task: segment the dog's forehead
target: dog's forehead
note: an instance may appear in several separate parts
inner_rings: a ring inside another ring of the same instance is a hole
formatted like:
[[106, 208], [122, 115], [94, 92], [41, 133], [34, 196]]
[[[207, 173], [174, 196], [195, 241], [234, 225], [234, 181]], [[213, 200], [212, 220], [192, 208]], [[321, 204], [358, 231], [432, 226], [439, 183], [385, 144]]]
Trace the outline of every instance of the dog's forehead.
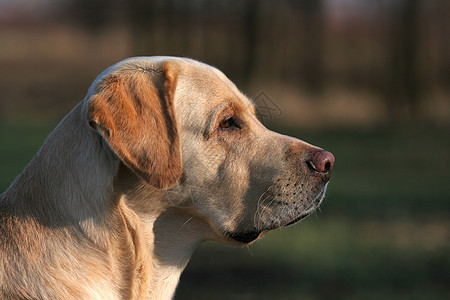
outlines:
[[200, 102], [205, 101], [210, 102], [217, 101], [221, 101], [225, 99], [231, 100], [241, 104], [246, 107], [253, 107], [252, 101], [242, 94], [232, 81], [228, 79], [226, 75], [216, 68], [207, 64], [191, 59], [187, 58], [163, 56], [155, 56], [151, 57], [135, 57], [126, 59], [110, 67], [102, 72], [92, 84], [91, 89], [97, 88], [99, 83], [107, 76], [114, 73], [133, 70], [144, 70], [151, 73], [158, 74], [160, 73], [165, 63], [170, 63], [176, 66], [178, 73], [177, 91], [179, 95], [196, 97], [195, 101]]
[[218, 105], [222, 106], [223, 102], [225, 101], [236, 106], [240, 106], [245, 110], [249, 109], [253, 111], [253, 102], [245, 96], [227, 76], [217, 68], [200, 62], [188, 59], [175, 62], [179, 65], [178, 87], [177, 85], [178, 94], [183, 96], [188, 101], [192, 101], [196, 104], [205, 107], [211, 108]]

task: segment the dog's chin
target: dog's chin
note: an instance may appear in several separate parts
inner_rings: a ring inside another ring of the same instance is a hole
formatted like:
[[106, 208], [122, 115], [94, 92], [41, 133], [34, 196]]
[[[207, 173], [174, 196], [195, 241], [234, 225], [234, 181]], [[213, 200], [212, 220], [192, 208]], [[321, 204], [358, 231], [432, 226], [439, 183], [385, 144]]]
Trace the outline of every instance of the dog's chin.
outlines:
[[248, 232], [228, 232], [227, 235], [229, 237], [235, 241], [244, 244], [249, 244], [260, 238], [265, 235], [265, 231], [252, 231]]

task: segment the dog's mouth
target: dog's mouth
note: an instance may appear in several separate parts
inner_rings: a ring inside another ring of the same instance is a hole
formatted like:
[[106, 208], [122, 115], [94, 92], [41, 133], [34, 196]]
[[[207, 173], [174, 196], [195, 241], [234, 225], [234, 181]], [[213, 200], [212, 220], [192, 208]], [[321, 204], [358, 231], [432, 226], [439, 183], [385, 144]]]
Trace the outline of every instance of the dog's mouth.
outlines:
[[249, 231], [243, 232], [231, 232], [227, 231], [225, 234], [230, 238], [240, 243], [249, 244], [260, 238], [265, 235], [267, 231], [275, 229], [282, 227], [286, 227], [297, 223], [312, 214], [317, 208], [321, 203], [323, 199], [325, 194], [325, 189], [317, 195], [306, 209], [302, 211], [300, 215], [296, 216], [292, 219], [289, 219], [282, 221], [281, 220], [273, 225], [260, 230]]
[[289, 221], [284, 225], [282, 226], [289, 226], [294, 224], [300, 221], [313, 213], [320, 205], [323, 199], [325, 194], [325, 190], [318, 195], [316, 197], [308, 208], [304, 211], [298, 216], [293, 219], [294, 220]]
[[250, 232], [228, 232], [227, 235], [228, 236], [236, 241], [240, 242], [241, 243], [248, 244], [263, 236], [265, 233], [265, 231], [252, 231]]
[[299, 223], [298, 222], [312, 214], [316, 209], [319, 206], [320, 202], [319, 203], [315, 203], [307, 210], [300, 215], [295, 218], [284, 225], [282, 225], [286, 227], [297, 223]]
[[[260, 231], [238, 232], [227, 232], [226, 235], [236, 241], [240, 243], [247, 244], [249, 244], [261, 237], [264, 236], [267, 230], [263, 230], [265, 231]], [[281, 226], [279, 226], [270, 229], [275, 229], [279, 227], [289, 226], [294, 224], [300, 221], [310, 215], [314, 210], [315, 209], [311, 209], [285, 224]]]
[[301, 215], [297, 217], [293, 220], [282, 226], [289, 226], [295, 224], [308, 216], [312, 213], [312, 211]]

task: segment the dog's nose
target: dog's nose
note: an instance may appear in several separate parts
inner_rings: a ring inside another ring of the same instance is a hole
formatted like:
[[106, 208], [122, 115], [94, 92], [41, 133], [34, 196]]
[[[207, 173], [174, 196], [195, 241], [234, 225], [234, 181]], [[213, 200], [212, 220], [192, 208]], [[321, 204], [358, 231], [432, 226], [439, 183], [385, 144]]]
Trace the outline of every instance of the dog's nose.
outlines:
[[332, 170], [335, 160], [334, 155], [331, 153], [327, 151], [323, 150], [319, 150], [319, 151], [314, 152], [306, 162], [309, 168], [314, 171], [320, 173], [324, 175], [329, 174]]

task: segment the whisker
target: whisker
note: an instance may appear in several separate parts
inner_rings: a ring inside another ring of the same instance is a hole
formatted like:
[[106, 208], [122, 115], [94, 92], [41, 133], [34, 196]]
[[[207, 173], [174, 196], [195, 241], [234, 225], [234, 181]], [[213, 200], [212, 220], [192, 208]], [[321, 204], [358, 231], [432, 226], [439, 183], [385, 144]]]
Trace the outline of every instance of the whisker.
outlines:
[[258, 199], [256, 208], [253, 220], [253, 223], [258, 227], [259, 227], [261, 220], [261, 215], [260, 211], [261, 205], [264, 201], [264, 199], [261, 203], [261, 200], [265, 194], [269, 191], [272, 186], [272, 185], [268, 187], [266, 191], [262, 193]]
[[194, 218], [192, 217], [190, 217], [187, 221], [182, 224], [181, 227], [176, 231], [178, 232], [190, 221]]
[[266, 200], [270, 198], [271, 195], [269, 195], [265, 197], [260, 203], [259, 207], [261, 210], [262, 211], [258, 210], [259, 217], [258, 222], [258, 226], [259, 228], [262, 222], [261, 213], [265, 211], [266, 210], [268, 206], [265, 206], [264, 204]]
[[247, 249], [250, 255], [253, 256], [254, 256], [254, 254], [251, 249], [250, 245], [247, 245]]
[[262, 218], [262, 214], [264, 211], [269, 209], [271, 204], [272, 204], [275, 199], [273, 197], [272, 199], [268, 205], [265, 204], [266, 200], [269, 199], [270, 199], [271, 195], [267, 195], [260, 203], [260, 210], [258, 211], [259, 215], [258, 227], [260, 227], [262, 222], [263, 222]]

